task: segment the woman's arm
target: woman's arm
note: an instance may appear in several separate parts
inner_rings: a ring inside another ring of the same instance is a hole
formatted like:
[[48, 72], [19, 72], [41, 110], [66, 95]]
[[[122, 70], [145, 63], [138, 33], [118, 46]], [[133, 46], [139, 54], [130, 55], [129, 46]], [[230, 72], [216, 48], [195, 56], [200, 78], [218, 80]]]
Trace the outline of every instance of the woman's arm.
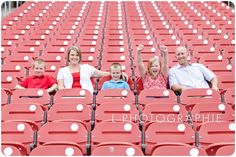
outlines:
[[141, 54], [142, 51], [144, 47], [143, 45], [138, 45], [136, 55], [136, 60], [139, 72], [141, 77], [143, 78], [145, 75], [146, 71], [143, 61]]
[[64, 80], [63, 79], [59, 79], [61, 80], [58, 80], [58, 87], [57, 85], [58, 89], [59, 90], [64, 89], [65, 88], [64, 84]]
[[162, 59], [161, 63], [162, 61], [162, 69], [161, 69], [163, 74], [166, 79], [168, 78], [169, 67], [168, 62], [168, 50], [166, 46], [162, 46], [160, 47]]
[[110, 75], [110, 72], [107, 72], [96, 69], [93, 75], [91, 76], [93, 77], [97, 77], [98, 78], [108, 76]]

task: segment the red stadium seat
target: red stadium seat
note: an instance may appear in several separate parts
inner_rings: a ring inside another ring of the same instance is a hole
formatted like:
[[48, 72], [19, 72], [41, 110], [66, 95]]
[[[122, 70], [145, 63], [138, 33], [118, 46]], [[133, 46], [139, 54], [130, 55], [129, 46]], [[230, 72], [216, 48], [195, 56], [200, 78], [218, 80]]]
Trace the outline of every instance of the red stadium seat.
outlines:
[[88, 90], [76, 88], [71, 88], [73, 89], [66, 89], [60, 90], [55, 94], [54, 99], [54, 103], [66, 103], [77, 102], [78, 104], [80, 103], [84, 104], [83, 103], [90, 105], [88, 104], [92, 104], [93, 98], [91, 94]]
[[2, 106], [2, 121], [16, 120], [19, 121], [31, 121], [36, 123], [37, 125], [36, 131], [37, 130], [41, 127], [45, 118], [44, 115], [44, 111], [47, 109], [40, 104], [34, 103], [35, 104], [31, 104], [24, 102], [26, 103], [18, 103], [7, 105], [6, 104], [3, 108]]
[[12, 96], [11, 97], [11, 103], [25, 103], [26, 101], [30, 103], [39, 103], [44, 105], [45, 106], [51, 104], [50, 95], [45, 91], [47, 90], [41, 89], [33, 88], [30, 88], [26, 89], [18, 89], [14, 91]]
[[105, 102], [114, 102], [119, 101], [124, 103], [132, 101], [133, 103], [135, 99], [135, 98], [132, 92], [127, 90], [121, 89], [104, 89], [106, 90], [101, 90], [96, 97], [96, 102], [97, 104], [101, 104]]
[[85, 147], [86, 142], [87, 144], [87, 130], [85, 125], [81, 122], [77, 120], [59, 120], [57, 121], [49, 122], [44, 125], [38, 132], [38, 137], [37, 139], [40, 145], [50, 142], [59, 142], [65, 144], [70, 143], [74, 143], [79, 144], [83, 154], [86, 154]]
[[23, 144], [16, 142], [2, 142], [1, 145], [2, 154], [6, 156], [26, 156], [27, 154], [27, 152], [25, 146]]
[[220, 103], [221, 101], [221, 97], [220, 93], [214, 90], [206, 88], [196, 88], [194, 89], [188, 89], [183, 91], [180, 97], [180, 103], [184, 105], [185, 105], [188, 110], [191, 110], [193, 106], [197, 103], [204, 102], [216, 102]]
[[77, 103], [72, 101], [71, 102], [61, 103], [56, 103], [52, 106], [48, 112], [48, 121], [53, 121], [65, 119], [76, 119], [82, 121], [86, 124], [87, 128], [90, 128], [91, 126], [91, 111], [90, 107], [86, 104], [81, 103]]
[[234, 88], [230, 88], [228, 89], [227, 89], [226, 93], [224, 95], [224, 102], [233, 106], [235, 105], [235, 89]]
[[223, 123], [215, 122], [208, 122], [210, 123], [205, 123], [200, 126], [199, 135], [199, 144], [202, 146], [209, 146], [210, 144], [223, 143], [233, 143], [235, 140], [235, 123], [233, 122], [221, 122]]
[[191, 112], [192, 118], [193, 123], [195, 128], [199, 127], [201, 124], [209, 122], [221, 122], [230, 121], [234, 121], [235, 116], [234, 111], [228, 104], [218, 103], [205, 102], [203, 103], [196, 103]]
[[161, 144], [163, 143], [171, 145], [180, 143], [181, 144], [188, 144], [192, 145], [195, 141], [194, 138], [195, 133], [192, 129], [191, 126], [186, 123], [171, 122], [163, 123], [158, 123], [156, 122], [149, 125], [145, 132], [146, 138], [145, 137], [146, 145], [146, 154], [149, 155], [153, 152], [154, 146], [157, 144]]
[[157, 104], [170, 103], [176, 104], [177, 102], [177, 97], [174, 92], [170, 90], [156, 89], [149, 89], [147, 90], [143, 90], [139, 95], [139, 104], [144, 105], [150, 103], [152, 103], [154, 100]]
[[29, 124], [24, 122], [14, 121], [6, 121], [1, 123], [2, 134], [1, 135], [2, 139], [2, 143], [13, 143], [17, 142], [22, 144], [27, 151], [27, 154], [29, 154], [30, 150], [30, 144], [33, 144], [34, 138], [33, 139], [34, 133], [34, 132]]
[[207, 154], [203, 148], [199, 148], [185, 144], [173, 145], [168, 145], [162, 144], [164, 145], [157, 145], [154, 149], [152, 156], [207, 156]]
[[124, 143], [115, 143], [110, 142], [106, 143], [103, 143], [98, 145], [92, 152], [91, 156], [144, 156], [144, 155], [140, 148], [133, 144], [122, 142]]
[[15, 76], [10, 73], [5, 73], [5, 72], [1, 74], [1, 82], [2, 88], [6, 88], [11, 90], [15, 89], [16, 85], [18, 84], [18, 80]]
[[232, 88], [235, 84], [235, 78], [234, 73], [230, 73], [232, 74], [224, 75], [219, 75], [217, 76], [219, 84], [219, 88], [221, 89], [225, 89]]
[[83, 156], [80, 146], [77, 144], [68, 142], [68, 143], [50, 142], [40, 145], [31, 151], [30, 156]]
[[96, 126], [92, 132], [91, 139], [92, 147], [92, 151], [96, 148], [97, 144], [99, 144], [109, 142], [117, 142], [121, 143], [126, 142], [131, 143], [136, 145], [141, 143], [141, 133], [139, 130], [138, 126], [133, 123], [129, 122], [115, 121], [105, 121], [96, 125]]
[[139, 120], [139, 113], [135, 106], [132, 102], [122, 103], [124, 102], [115, 101], [117, 102], [105, 102], [101, 104], [97, 108], [95, 112], [95, 120], [98, 122], [110, 120], [111, 121], [127, 121], [138, 122]]

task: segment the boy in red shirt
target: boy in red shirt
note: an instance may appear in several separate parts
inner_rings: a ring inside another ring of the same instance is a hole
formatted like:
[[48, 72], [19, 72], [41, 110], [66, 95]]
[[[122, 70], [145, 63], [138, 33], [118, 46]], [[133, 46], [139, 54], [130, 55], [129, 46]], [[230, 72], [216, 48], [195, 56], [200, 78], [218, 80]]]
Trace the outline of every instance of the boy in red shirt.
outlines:
[[35, 88], [39, 88], [44, 89], [49, 93], [54, 91], [57, 87], [57, 83], [56, 83], [55, 79], [50, 76], [46, 75], [44, 75], [46, 67], [45, 61], [41, 59], [35, 59], [33, 65], [34, 75], [26, 78], [17, 85], [16, 86], [15, 88], [18, 89]]

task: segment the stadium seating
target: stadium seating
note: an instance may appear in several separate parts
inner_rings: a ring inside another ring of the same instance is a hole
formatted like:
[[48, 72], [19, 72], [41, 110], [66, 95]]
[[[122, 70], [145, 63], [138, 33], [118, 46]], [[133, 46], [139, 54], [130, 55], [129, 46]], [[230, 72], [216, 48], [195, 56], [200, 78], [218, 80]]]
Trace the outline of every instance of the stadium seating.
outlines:
[[[235, 146], [235, 120], [234, 116], [235, 104], [235, 10], [223, 2], [217, 1], [177, 1], [50, 1], [27, 1], [7, 16], [1, 19], [1, 87], [1, 103], [2, 109], [1, 134], [2, 154], [6, 156], [69, 156], [73, 155], [80, 156], [84, 155], [101, 156], [141, 156], [145, 155], [160, 156], [224, 156], [233, 154]], [[122, 64], [122, 69], [128, 76], [129, 91], [121, 89], [100, 90], [103, 83], [112, 77], [91, 78], [95, 93], [82, 89], [66, 89], [57, 91], [55, 95], [50, 95], [43, 89], [33, 89], [15, 90], [15, 85], [24, 78], [33, 74], [32, 61], [36, 58], [46, 59], [46, 73], [56, 78], [59, 68], [67, 66], [67, 50], [72, 45], [80, 46], [82, 54], [82, 64], [89, 64], [100, 70], [109, 71], [111, 63], [116, 62]], [[139, 43], [145, 46], [142, 55], [145, 67], [152, 56], [160, 56], [160, 45], [168, 46], [169, 68], [174, 67], [178, 63], [175, 57], [176, 46], [185, 46], [190, 54], [189, 61], [203, 64], [214, 72], [218, 79], [220, 92], [209, 89], [190, 89], [183, 91], [181, 95], [176, 96], [172, 90], [143, 89], [143, 83], [137, 68], [136, 57], [136, 47]], [[216, 123], [219, 114], [221, 122]]]

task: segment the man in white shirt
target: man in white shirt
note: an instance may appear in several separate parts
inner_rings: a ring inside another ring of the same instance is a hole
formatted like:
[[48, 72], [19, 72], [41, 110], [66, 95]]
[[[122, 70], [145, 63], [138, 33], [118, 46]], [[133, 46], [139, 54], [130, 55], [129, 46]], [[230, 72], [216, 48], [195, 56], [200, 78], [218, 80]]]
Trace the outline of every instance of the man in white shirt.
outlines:
[[210, 88], [208, 84], [209, 81], [212, 85], [212, 89], [218, 90], [217, 83], [217, 79], [214, 73], [203, 65], [202, 64], [194, 63], [189, 63], [187, 49], [184, 47], [177, 47], [175, 55], [179, 64], [171, 68], [169, 72], [169, 82], [172, 90], [181, 92], [182, 91], [189, 88]]

